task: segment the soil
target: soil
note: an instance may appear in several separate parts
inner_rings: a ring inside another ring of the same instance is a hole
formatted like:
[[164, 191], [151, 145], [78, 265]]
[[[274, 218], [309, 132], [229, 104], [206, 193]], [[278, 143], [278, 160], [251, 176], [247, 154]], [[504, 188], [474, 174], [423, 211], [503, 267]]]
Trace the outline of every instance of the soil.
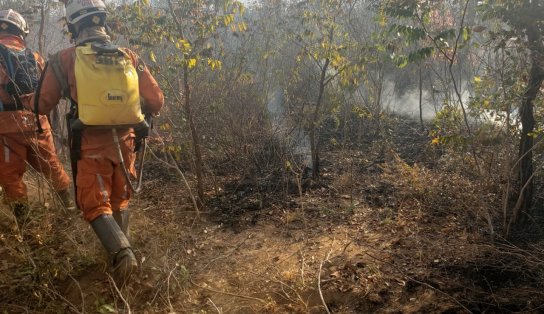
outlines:
[[527, 244], [511, 243], [491, 233], [480, 206], [471, 197], [482, 197], [476, 185], [454, 176], [440, 177], [415, 161], [424, 164], [428, 142], [415, 125], [413, 147], [407, 149], [405, 137], [401, 150], [393, 141], [390, 152], [374, 156], [355, 150], [330, 150], [323, 155], [322, 181], [306, 184], [302, 194], [264, 190], [240, 183], [244, 178], [218, 177], [220, 189], [209, 192], [207, 206], [199, 212], [194, 211], [185, 185], [159, 163], [149, 162], [144, 192], [132, 201], [131, 239], [141, 267], [130, 284], [118, 290], [109, 278], [107, 258], [88, 225], [75, 213], [56, 210], [54, 206], [34, 206], [36, 214], [28, 225], [22, 228], [15, 227], [9, 209], [2, 207], [0, 279], [0, 309], [5, 313], [325, 313], [537, 313], [544, 311], [542, 260], [542, 243], [538, 241]]

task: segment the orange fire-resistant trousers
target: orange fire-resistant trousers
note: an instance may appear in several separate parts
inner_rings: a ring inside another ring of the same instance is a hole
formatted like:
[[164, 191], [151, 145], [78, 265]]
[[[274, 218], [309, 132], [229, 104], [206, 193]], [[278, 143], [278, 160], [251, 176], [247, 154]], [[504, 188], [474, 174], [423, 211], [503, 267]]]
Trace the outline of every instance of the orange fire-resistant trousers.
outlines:
[[26, 161], [35, 169], [46, 177], [51, 183], [54, 190], [59, 191], [68, 189], [70, 184], [70, 180], [56, 154], [52, 135], [50, 129], [45, 129], [44, 133], [30, 132], [20, 132], [0, 134], [0, 185], [5, 191], [4, 197], [6, 202], [11, 202], [25, 199], [27, 195], [27, 188], [23, 180], [23, 175], [26, 169]]
[[[83, 132], [81, 157], [77, 164], [77, 175], [76, 179], [77, 195], [77, 204], [83, 213], [84, 219], [90, 222], [104, 214], [111, 215], [113, 211], [123, 210], [127, 208], [132, 194], [125, 177], [118, 153], [118, 149], [114, 143], [111, 130], [88, 130]], [[120, 132], [119, 137], [121, 150], [125, 166], [131, 176], [135, 176], [135, 162], [136, 156], [134, 152], [134, 132]]]

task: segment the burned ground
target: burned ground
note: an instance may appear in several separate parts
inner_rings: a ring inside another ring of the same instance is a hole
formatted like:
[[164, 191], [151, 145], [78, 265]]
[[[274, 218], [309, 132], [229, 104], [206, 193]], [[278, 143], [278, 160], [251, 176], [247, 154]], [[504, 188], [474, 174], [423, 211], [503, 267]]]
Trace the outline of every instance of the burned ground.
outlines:
[[[544, 307], [542, 268], [544, 258], [542, 242], [534, 236], [529, 243], [524, 236], [513, 242], [500, 237], [501, 230], [491, 230], [489, 222], [497, 218], [494, 213], [499, 206], [499, 192], [497, 188], [444, 167], [442, 162], [434, 162], [438, 153], [449, 159], [447, 153], [433, 151], [424, 132], [412, 125], [416, 131], [395, 140], [379, 152], [359, 149], [329, 149], [323, 157], [322, 182], [295, 189], [264, 189], [244, 181], [243, 177], [217, 177], [219, 189], [211, 191], [205, 208], [198, 212], [193, 209], [188, 192], [180, 181], [159, 163], [150, 162], [145, 184], [146, 192], [134, 199], [131, 236], [141, 268], [130, 285], [118, 291], [107, 274], [106, 257], [90, 228], [77, 213], [59, 210], [46, 194], [33, 208], [33, 214], [27, 226], [18, 229], [8, 208], [2, 207], [1, 241], [0, 308], [7, 313], [50, 313], [54, 312], [95, 313], [172, 313], [326, 313], [325, 304], [331, 313], [539, 313]], [[28, 175], [32, 191], [42, 190], [36, 176]], [[266, 186], [282, 186], [274, 184], [260, 182]]]

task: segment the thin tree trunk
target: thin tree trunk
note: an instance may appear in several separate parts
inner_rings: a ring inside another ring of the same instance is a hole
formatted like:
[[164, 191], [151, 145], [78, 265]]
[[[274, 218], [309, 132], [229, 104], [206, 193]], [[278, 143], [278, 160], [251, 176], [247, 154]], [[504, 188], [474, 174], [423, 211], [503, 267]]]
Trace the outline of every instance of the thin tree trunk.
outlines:
[[45, 25], [47, 13], [47, 0], [42, 0], [41, 2], [40, 13], [41, 21], [40, 19], [40, 24], [38, 32], [38, 47], [40, 55], [44, 56], [45, 48], [45, 34], [44, 36]]
[[321, 70], [320, 81], [318, 96], [311, 123], [310, 134], [310, 140], [312, 163], [312, 178], [316, 180], [319, 178], [319, 166], [320, 168], [319, 159], [319, 135], [317, 131], [318, 126], [320, 118], [320, 109], [322, 104], [323, 98], [326, 82], [326, 74], [330, 61], [327, 57]]
[[194, 122], [194, 118], [192, 109], [191, 96], [191, 92], [189, 82], [188, 72], [189, 70], [187, 64], [183, 68], [183, 74], [184, 106], [191, 134], [193, 146], [195, 170], [197, 178], [197, 183], [198, 205], [201, 209], [204, 199], [203, 169], [203, 165], [199, 136]]
[[426, 129], [425, 128], [423, 118], [423, 106], [422, 102], [423, 88], [423, 82], [422, 75], [421, 64], [419, 64], [418, 75], [419, 73], [419, 112], [420, 122], [422, 130]]
[[[184, 92], [184, 106], [191, 134], [193, 149], [195, 160], [195, 170], [197, 178], [198, 207], [203, 207], [204, 197], [203, 168], [203, 164], [201, 150], [199, 135], [195, 126], [193, 112], [192, 110], [191, 93], [189, 82], [189, 69], [187, 63], [183, 67], [183, 84], [182, 88]], [[170, 9], [170, 13], [172, 16], [179, 32], [182, 38], [185, 37], [181, 23], [175, 12], [173, 4], [171, 0], [168, 0], [168, 4]]]
[[519, 190], [521, 202], [520, 206], [514, 209], [512, 220], [515, 223], [519, 217], [520, 212], [528, 212], [532, 209], [533, 201], [534, 185], [532, 181], [533, 175], [533, 155], [532, 150], [534, 143], [534, 139], [531, 133], [534, 131], [535, 122], [533, 109], [535, 100], [544, 79], [544, 70], [542, 67], [544, 48], [539, 30], [536, 25], [530, 25], [527, 29], [527, 39], [531, 46], [531, 68], [529, 82], [520, 107], [520, 112], [522, 127], [519, 152], [520, 166], [519, 179], [520, 177], [520, 187], [526, 187], [525, 190]]

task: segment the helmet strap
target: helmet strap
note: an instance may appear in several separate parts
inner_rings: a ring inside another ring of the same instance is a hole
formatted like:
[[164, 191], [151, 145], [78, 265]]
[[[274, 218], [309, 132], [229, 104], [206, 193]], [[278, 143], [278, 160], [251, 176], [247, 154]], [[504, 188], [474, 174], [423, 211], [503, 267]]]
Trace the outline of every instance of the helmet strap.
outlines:
[[70, 34], [70, 41], [72, 41], [72, 42], [76, 40], [79, 34], [79, 33], [76, 26], [73, 24], [68, 24], [68, 31]]
[[105, 25], [105, 30], [107, 35], [113, 40], [115, 39], [115, 35], [114, 35], [112, 30], [106, 22]]

